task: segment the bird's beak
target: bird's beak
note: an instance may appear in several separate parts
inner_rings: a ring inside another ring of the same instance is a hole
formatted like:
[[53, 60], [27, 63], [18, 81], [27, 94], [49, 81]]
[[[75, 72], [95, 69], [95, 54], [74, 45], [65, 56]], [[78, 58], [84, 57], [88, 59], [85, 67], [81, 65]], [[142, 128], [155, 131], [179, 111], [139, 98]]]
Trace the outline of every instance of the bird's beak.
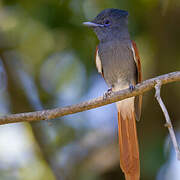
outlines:
[[104, 27], [104, 25], [98, 24], [91, 22], [84, 22], [83, 25], [90, 27]]

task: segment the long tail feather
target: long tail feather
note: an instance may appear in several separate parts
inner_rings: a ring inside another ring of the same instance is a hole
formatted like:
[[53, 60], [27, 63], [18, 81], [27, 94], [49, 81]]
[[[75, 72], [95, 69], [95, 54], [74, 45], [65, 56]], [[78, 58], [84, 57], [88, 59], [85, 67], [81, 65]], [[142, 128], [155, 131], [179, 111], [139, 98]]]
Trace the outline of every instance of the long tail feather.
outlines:
[[136, 129], [136, 124], [135, 117], [134, 108], [131, 109], [131, 108], [128, 109], [127, 113], [122, 110], [124, 110], [123, 107], [121, 109], [121, 104], [119, 104], [118, 106], [117, 104], [118, 112], [118, 124], [119, 136], [120, 156], [120, 164], [121, 168], [125, 174], [126, 180], [139, 180], [140, 176], [140, 168], [139, 151], [137, 134]]

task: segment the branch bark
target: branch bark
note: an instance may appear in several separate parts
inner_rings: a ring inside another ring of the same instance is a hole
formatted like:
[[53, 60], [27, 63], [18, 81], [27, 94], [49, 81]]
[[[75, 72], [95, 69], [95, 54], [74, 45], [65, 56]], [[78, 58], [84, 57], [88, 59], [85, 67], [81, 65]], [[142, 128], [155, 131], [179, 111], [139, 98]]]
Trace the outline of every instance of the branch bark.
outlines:
[[57, 118], [63, 116], [80, 112], [87, 110], [88, 110], [102, 106], [116, 102], [130, 97], [139, 95], [144, 93], [154, 88], [157, 83], [157, 81], [161, 83], [162, 85], [165, 84], [177, 81], [180, 81], [180, 71], [176, 71], [178, 72], [174, 72], [156, 77], [142, 82], [142, 83], [136, 85], [134, 90], [130, 91], [129, 89], [121, 90], [122, 91], [112, 93], [111, 95], [105, 98], [103, 96], [84, 102], [74, 105], [56, 108], [54, 109], [44, 110], [40, 111], [23, 113], [0, 116], [0, 125], [11, 123], [22, 122], [29, 122], [43, 120], [48, 120]]

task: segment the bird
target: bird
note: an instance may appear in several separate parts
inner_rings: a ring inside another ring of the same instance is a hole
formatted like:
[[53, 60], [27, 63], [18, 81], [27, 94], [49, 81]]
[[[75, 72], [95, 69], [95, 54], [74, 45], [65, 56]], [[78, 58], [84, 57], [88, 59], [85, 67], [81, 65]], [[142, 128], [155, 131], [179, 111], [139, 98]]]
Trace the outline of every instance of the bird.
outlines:
[[[108, 92], [114, 92], [129, 88], [132, 92], [138, 83], [142, 82], [142, 75], [141, 64], [138, 49], [136, 43], [130, 38], [130, 34], [128, 30], [128, 11], [118, 9], [110, 8], [104, 10], [97, 15], [93, 20], [88, 22], [84, 22], [83, 24], [93, 29], [99, 40], [99, 43], [96, 49], [95, 61], [98, 72], [102, 75], [109, 88]], [[140, 180], [140, 166], [139, 149], [137, 133], [136, 126], [136, 120], [139, 121], [141, 114], [142, 99], [142, 95], [139, 96], [127, 98], [116, 103], [118, 114], [118, 123], [120, 158], [120, 166], [125, 176], [125, 180]]]

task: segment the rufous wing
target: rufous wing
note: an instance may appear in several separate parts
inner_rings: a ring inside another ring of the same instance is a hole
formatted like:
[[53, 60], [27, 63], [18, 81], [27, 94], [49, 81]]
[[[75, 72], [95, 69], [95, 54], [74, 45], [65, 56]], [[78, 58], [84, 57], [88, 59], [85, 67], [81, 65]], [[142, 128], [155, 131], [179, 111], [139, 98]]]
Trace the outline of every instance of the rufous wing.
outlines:
[[[142, 81], [142, 74], [141, 63], [139, 54], [137, 46], [135, 42], [133, 40], [132, 43], [132, 47], [131, 47], [133, 52], [134, 60], [136, 64], [138, 77], [137, 78], [137, 83], [141, 83]], [[138, 95], [140, 96], [136, 96], [135, 99], [135, 108], [136, 120], [140, 120], [141, 113], [142, 101], [142, 95]]]

